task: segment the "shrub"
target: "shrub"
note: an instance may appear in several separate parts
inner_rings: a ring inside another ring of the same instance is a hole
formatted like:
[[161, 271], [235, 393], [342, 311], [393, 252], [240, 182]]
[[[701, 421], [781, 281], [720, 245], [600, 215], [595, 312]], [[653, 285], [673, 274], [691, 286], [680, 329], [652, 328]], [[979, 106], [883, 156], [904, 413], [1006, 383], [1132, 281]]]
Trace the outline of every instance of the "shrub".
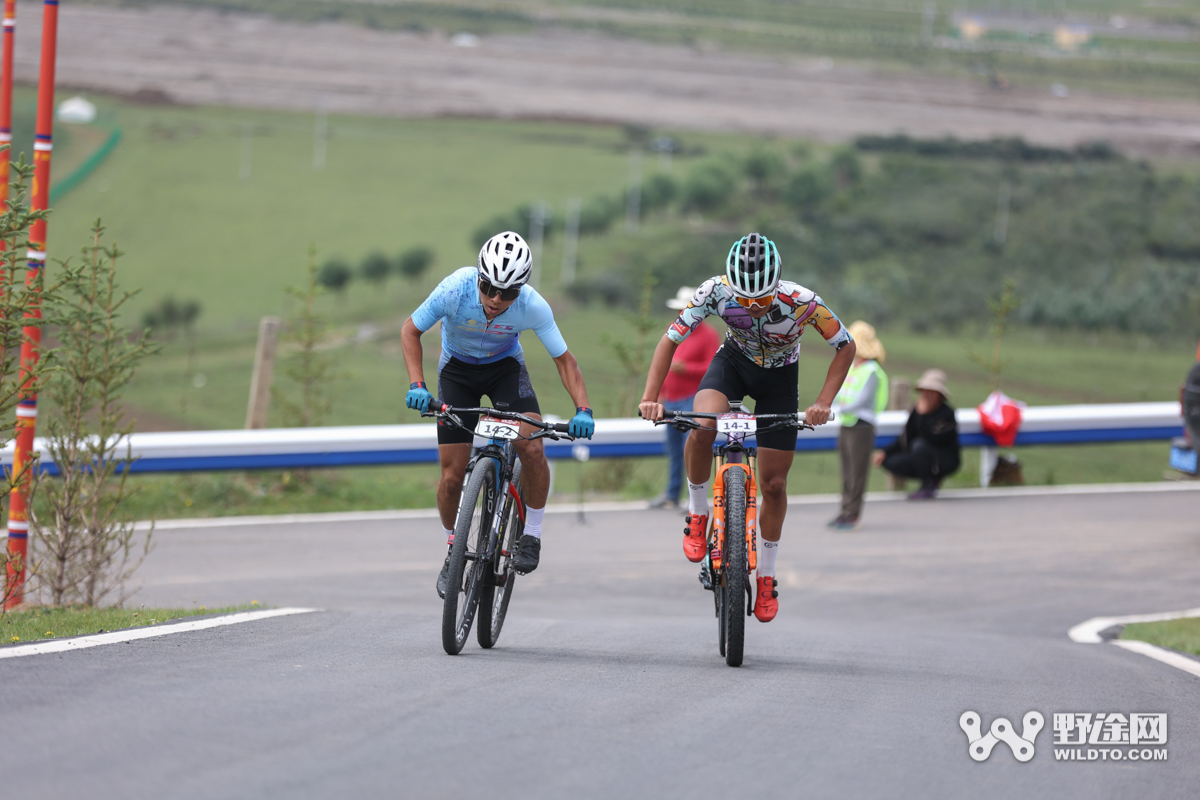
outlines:
[[688, 174], [683, 187], [683, 201], [685, 208], [703, 211], [712, 211], [723, 207], [736, 192], [738, 188], [737, 176], [726, 161], [713, 159], [699, 163]]
[[625, 199], [600, 195], [592, 198], [583, 204], [580, 212], [579, 229], [579, 234], [600, 234], [606, 232], [615, 220], [623, 215], [625, 210]]
[[320, 286], [340, 294], [345, 290], [352, 278], [352, 272], [348, 264], [343, 261], [335, 259], [324, 263], [316, 275], [316, 281]]
[[404, 251], [397, 260], [397, 270], [406, 278], [414, 281], [420, 278], [435, 260], [435, 255], [432, 249], [424, 246], [417, 246]]
[[678, 193], [678, 186], [675, 180], [666, 174], [656, 174], [645, 181], [642, 189], [641, 202], [642, 209], [647, 212], [659, 209], [667, 206], [674, 200]]
[[153, 330], [165, 330], [169, 332], [179, 328], [191, 329], [200, 314], [202, 307], [199, 301], [193, 300], [178, 301], [171, 295], [162, 300], [152, 309], [143, 314], [142, 322], [145, 328]]
[[378, 286], [384, 284], [392, 270], [392, 264], [382, 252], [376, 251], [367, 256], [359, 266], [359, 273], [362, 278]]
[[119, 325], [120, 311], [133, 294], [119, 290], [116, 278], [117, 248], [101, 246], [103, 230], [99, 220], [94, 224], [92, 245], [84, 249], [83, 263], [78, 268], [64, 262], [63, 292], [46, 303], [47, 315], [61, 343], [52, 356], [56, 365], [46, 384], [45, 395], [56, 412], [47, 418], [45, 447], [57, 467], [58, 478], [38, 478], [50, 519], [32, 519], [39, 557], [33, 571], [39, 586], [46, 589], [54, 606], [78, 601], [92, 607], [114, 592], [118, 606], [126, 597], [123, 586], [150, 550], [151, 534], [144, 536], [140, 554], [136, 553], [133, 521], [121, 513], [121, 503], [130, 495], [125, 482], [132, 462], [127, 438], [133, 426], [125, 421], [119, 400], [140, 361], [157, 350], [144, 333], [139, 339]]
[[793, 208], [802, 212], [808, 212], [821, 205], [832, 193], [832, 187], [828, 173], [814, 166], [810, 166], [797, 172], [790, 178], [784, 191], [784, 201]]

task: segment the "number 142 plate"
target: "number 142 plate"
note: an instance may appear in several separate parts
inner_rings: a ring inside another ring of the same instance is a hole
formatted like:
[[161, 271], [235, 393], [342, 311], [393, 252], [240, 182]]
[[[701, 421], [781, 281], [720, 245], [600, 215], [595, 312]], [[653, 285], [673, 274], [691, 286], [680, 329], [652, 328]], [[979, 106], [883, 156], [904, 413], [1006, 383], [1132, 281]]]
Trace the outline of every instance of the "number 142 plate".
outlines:
[[519, 422], [505, 420], [481, 415], [475, 430], [475, 434], [484, 438], [510, 440], [518, 438]]
[[720, 414], [717, 419], [717, 425], [718, 431], [725, 434], [752, 435], [756, 432], [756, 419], [753, 415], [738, 413]]

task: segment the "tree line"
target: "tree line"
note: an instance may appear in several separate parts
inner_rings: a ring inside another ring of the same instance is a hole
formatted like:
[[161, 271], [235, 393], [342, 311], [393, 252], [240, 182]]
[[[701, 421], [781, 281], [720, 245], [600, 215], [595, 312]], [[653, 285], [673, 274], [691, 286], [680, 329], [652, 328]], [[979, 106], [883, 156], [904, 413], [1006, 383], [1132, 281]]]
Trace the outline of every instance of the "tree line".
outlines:
[[[1155, 334], [1194, 334], [1200, 321], [1200, 178], [1124, 157], [1107, 143], [1091, 142], [1069, 149], [1041, 147], [1014, 138], [969, 142], [952, 139], [925, 140], [897, 137], [862, 137], [850, 146], [821, 150], [802, 144], [764, 143], [745, 154], [721, 153], [693, 162], [682, 178], [660, 173], [649, 176], [642, 186], [641, 215], [651, 234], [631, 236], [613, 229], [626, 212], [625, 194], [601, 194], [586, 200], [580, 220], [581, 252], [586, 252], [587, 238], [607, 236], [618, 267], [584, 270], [569, 293], [579, 301], [631, 306], [646, 274], [652, 276], [663, 299], [681, 284], [693, 284], [720, 271], [730, 244], [739, 233], [756, 229], [778, 242], [787, 278], [816, 289], [842, 313], [923, 330], [952, 330], [987, 316], [988, 302], [1010, 280], [1022, 302], [1012, 315], [1018, 323], [1087, 330], [1110, 329]], [[506, 216], [515, 222], [525, 210], [520, 207]]]

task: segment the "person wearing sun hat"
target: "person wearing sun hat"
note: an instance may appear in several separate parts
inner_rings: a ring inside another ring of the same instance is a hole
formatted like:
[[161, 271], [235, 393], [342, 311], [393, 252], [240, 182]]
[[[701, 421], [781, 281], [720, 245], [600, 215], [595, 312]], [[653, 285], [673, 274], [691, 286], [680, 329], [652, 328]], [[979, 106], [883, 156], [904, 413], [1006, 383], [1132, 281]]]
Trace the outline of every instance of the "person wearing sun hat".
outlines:
[[949, 395], [946, 385], [946, 373], [939, 369], [928, 369], [915, 386], [921, 393], [898, 439], [886, 448], [875, 452], [874, 463], [899, 477], [914, 478], [920, 481], [920, 488], [909, 496], [910, 501], [932, 499], [943, 480], [959, 469], [961, 462], [961, 451], [954, 409], [947, 402]]
[[[701, 322], [688, 338], [676, 349], [659, 397], [667, 410], [690, 411], [697, 389], [721, 343], [719, 335], [711, 325]], [[684, 447], [688, 433], [666, 425], [666, 449], [669, 460], [668, 482], [663, 494], [651, 502], [651, 508], [678, 509], [683, 486], [684, 470]], [[666, 302], [667, 307], [677, 312], [687, 307], [696, 293], [696, 287], [685, 286], [679, 288], [677, 295]]]
[[877, 415], [886, 408], [888, 400], [888, 378], [881, 366], [886, 359], [886, 352], [876, 335], [874, 327], [860, 319], [848, 325], [848, 331], [858, 345], [853, 364], [832, 406], [840, 425], [838, 444], [842, 482], [842, 501], [839, 515], [828, 523], [828, 527], [837, 530], [851, 530], [857, 526], [862, 512], [864, 494], [868, 483], [872, 452], [875, 444]]

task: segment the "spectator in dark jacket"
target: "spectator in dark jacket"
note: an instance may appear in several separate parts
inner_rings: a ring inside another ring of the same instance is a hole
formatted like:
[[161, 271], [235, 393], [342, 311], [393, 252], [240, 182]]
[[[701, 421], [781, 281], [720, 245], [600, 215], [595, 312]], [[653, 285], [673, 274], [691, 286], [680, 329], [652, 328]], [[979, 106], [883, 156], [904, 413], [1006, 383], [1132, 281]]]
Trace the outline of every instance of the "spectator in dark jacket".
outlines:
[[960, 468], [961, 452], [954, 409], [947, 403], [948, 393], [945, 384], [945, 372], [931, 368], [923, 374], [916, 387], [920, 392], [920, 396], [907, 421], [904, 430], [896, 442], [875, 453], [874, 463], [899, 477], [914, 478], [920, 481], [920, 488], [908, 497], [912, 500], [932, 499], [942, 481]]
[[1200, 347], [1197, 351], [1197, 360], [1188, 374], [1180, 391], [1180, 399], [1185, 425], [1186, 434], [1190, 440], [1192, 448], [1200, 451]]

